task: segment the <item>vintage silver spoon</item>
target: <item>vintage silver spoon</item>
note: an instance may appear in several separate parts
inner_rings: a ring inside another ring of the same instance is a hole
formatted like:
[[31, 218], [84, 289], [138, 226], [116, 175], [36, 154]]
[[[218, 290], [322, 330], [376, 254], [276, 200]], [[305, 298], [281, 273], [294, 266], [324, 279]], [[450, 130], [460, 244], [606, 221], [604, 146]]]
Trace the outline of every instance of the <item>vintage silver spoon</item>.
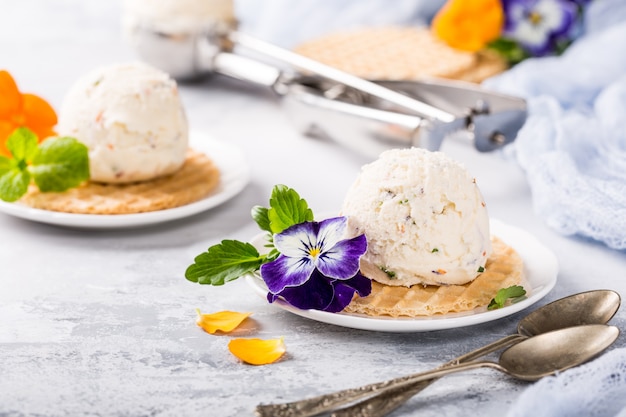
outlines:
[[[587, 324], [605, 324], [612, 318], [619, 308], [621, 302], [619, 294], [610, 290], [594, 290], [573, 295], [557, 300], [538, 309], [523, 318], [518, 325], [518, 334], [506, 337], [486, 346], [459, 357], [443, 365], [443, 367], [458, 363], [468, 362], [523, 340], [527, 337], [545, 333], [553, 330]], [[394, 390], [376, 395], [350, 407], [336, 411], [332, 417], [381, 417], [393, 411], [436, 380], [432, 378], [398, 390]]]
[[480, 368], [492, 368], [498, 370], [518, 379], [529, 381], [535, 381], [541, 378], [579, 365], [593, 358], [613, 344], [619, 335], [618, 327], [601, 324], [592, 324], [561, 329], [528, 338], [506, 349], [500, 356], [498, 362], [488, 361], [475, 361], [451, 365], [447, 367], [412, 375], [402, 380], [389, 380], [387, 386], [380, 391], [385, 391], [401, 387], [405, 387], [417, 382], [445, 376], [453, 373]]
[[[586, 324], [600, 324], [608, 322], [620, 307], [620, 297], [616, 292], [608, 290], [595, 290], [570, 296], [557, 300], [534, 311], [520, 321], [517, 334], [506, 337], [455, 359], [442, 366], [467, 362], [519, 342], [531, 336], [557, 329]], [[354, 389], [349, 389], [338, 392], [289, 403], [258, 405], [255, 414], [260, 417], [301, 417], [312, 416], [335, 409], [380, 392], [387, 382], [381, 382]], [[359, 405], [355, 406], [352, 415], [358, 415], [356, 411], [362, 412], [362, 416], [380, 416], [393, 410], [434, 381], [429, 380], [402, 387], [401, 392], [386, 391], [384, 396], [373, 398], [371, 405], [366, 408]], [[337, 416], [344, 411], [348, 412], [350, 408], [336, 412]]]

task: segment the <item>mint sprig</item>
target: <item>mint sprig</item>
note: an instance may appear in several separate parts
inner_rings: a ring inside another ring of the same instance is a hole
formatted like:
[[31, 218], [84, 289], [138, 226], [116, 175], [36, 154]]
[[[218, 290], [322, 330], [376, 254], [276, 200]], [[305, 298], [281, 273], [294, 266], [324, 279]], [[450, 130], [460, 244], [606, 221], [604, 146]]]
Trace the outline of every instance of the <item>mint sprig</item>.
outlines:
[[188, 267], [185, 273], [186, 278], [190, 281], [202, 284], [215, 285], [222, 285], [239, 277], [257, 270], [265, 260], [266, 255], [260, 255], [256, 248], [251, 244], [233, 240], [223, 240], [220, 244], [212, 246], [205, 252], [199, 255], [194, 259], [194, 263]]
[[42, 192], [61, 192], [79, 185], [89, 179], [89, 167], [88, 148], [74, 138], [64, 137], [50, 138], [38, 145], [36, 135], [28, 129], [23, 127], [17, 129], [11, 134], [6, 143], [8, 149], [12, 155], [12, 159], [0, 155], [0, 199], [9, 202], [15, 202], [26, 193], [32, 179]]
[[501, 289], [497, 293], [488, 306], [488, 310], [492, 310], [504, 307], [505, 303], [510, 299], [514, 302], [520, 301], [526, 294], [526, 290], [521, 286], [516, 285]]
[[265, 246], [269, 248], [269, 253], [261, 255], [251, 244], [234, 240], [224, 240], [220, 243], [212, 246], [205, 252], [199, 255], [194, 259], [194, 263], [187, 268], [185, 276], [189, 281], [211, 285], [221, 285], [247, 274], [255, 272], [265, 263], [276, 259], [280, 254], [274, 246], [272, 238], [273, 234], [279, 233], [291, 226], [307, 221], [313, 221], [314, 216], [306, 201], [300, 197], [296, 191], [284, 185], [276, 185], [272, 191], [269, 203], [269, 207], [255, 206], [250, 213], [260, 229], [268, 233], [267, 238], [268, 242]]
[[283, 185], [278, 185], [273, 188], [270, 200], [270, 207], [267, 212], [270, 231], [275, 234], [281, 232], [291, 226], [307, 221], [313, 221], [314, 217], [312, 211], [305, 200], [300, 197], [296, 191]]

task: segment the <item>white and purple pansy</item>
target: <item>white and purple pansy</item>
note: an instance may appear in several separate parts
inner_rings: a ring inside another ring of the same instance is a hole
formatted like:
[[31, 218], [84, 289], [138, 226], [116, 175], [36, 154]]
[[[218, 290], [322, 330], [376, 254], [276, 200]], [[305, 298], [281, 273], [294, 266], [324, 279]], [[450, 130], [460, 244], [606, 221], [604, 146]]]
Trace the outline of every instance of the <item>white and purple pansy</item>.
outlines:
[[356, 291], [359, 296], [367, 296], [371, 291], [371, 281], [359, 273], [359, 259], [366, 252], [367, 244], [365, 235], [345, 239], [344, 235], [347, 227], [347, 217], [336, 217], [317, 222], [305, 222], [296, 224], [273, 236], [274, 245], [281, 255], [274, 260], [264, 264], [260, 267], [261, 276], [269, 290], [268, 299], [271, 303], [280, 297], [290, 304], [301, 309], [315, 309], [330, 312], [338, 312], [344, 309], [351, 301]]
[[577, 21], [577, 16], [581, 1], [567, 0], [502, 0], [506, 18], [503, 36], [517, 42], [524, 49], [533, 56], [543, 56], [557, 51], [563, 42], [571, 40]]

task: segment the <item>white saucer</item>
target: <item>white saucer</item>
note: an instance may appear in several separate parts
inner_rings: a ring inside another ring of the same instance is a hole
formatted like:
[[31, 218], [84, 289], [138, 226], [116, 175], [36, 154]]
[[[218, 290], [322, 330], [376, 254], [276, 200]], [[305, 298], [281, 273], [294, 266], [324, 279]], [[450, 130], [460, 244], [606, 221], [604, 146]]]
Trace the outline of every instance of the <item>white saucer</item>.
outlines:
[[[558, 271], [558, 263], [555, 254], [533, 236], [523, 230], [493, 219], [490, 224], [492, 234], [498, 237], [516, 250], [524, 262], [527, 297], [523, 300], [500, 309], [488, 310], [484, 307], [467, 312], [419, 318], [410, 318], [374, 317], [363, 315], [347, 313], [332, 313], [315, 310], [300, 310], [279, 299], [275, 301], [273, 305], [300, 316], [321, 322], [357, 329], [390, 332], [418, 332], [458, 328], [493, 321], [514, 314], [536, 303], [549, 293], [556, 283]], [[258, 275], [249, 275], [245, 277], [247, 282], [261, 297], [266, 298], [268, 289]], [[265, 242], [263, 233], [254, 238], [251, 243], [261, 251]]]
[[248, 183], [250, 178], [250, 170], [243, 153], [240, 149], [227, 143], [210, 138], [207, 134], [196, 132], [190, 132], [190, 145], [194, 150], [206, 153], [216, 164], [220, 170], [221, 177], [219, 186], [210, 195], [199, 201], [186, 205], [170, 209], [143, 213], [112, 215], [66, 213], [37, 209], [18, 203], [9, 203], [0, 201], [0, 212], [17, 217], [37, 222], [79, 228], [101, 229], [135, 227], [161, 223], [194, 215], [220, 205], [241, 192]]

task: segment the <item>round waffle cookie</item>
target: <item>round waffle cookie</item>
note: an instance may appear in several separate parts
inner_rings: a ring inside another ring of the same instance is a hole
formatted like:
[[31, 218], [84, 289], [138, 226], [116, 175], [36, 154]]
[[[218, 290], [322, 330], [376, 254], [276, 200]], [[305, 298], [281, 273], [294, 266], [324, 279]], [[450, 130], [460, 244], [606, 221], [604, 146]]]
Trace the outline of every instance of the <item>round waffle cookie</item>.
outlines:
[[478, 82], [507, 68], [505, 62], [497, 56], [460, 51], [452, 48], [433, 36], [429, 28], [401, 27], [378, 27], [331, 33], [298, 45], [294, 50], [300, 54], [365, 79], [378, 80], [411, 80], [434, 77]]
[[[502, 240], [492, 237], [493, 252], [486, 265], [485, 271], [472, 281], [464, 285], [430, 286], [414, 285], [410, 287], [394, 286], [388, 286], [372, 281], [372, 293], [366, 297], [357, 297], [346, 307], [345, 312], [364, 314], [372, 316], [414, 317], [461, 312], [487, 306], [500, 289], [519, 284], [523, 281], [523, 263], [521, 258], [513, 248], [507, 245]], [[362, 273], [367, 276], [367, 268], [362, 268]]]
[[47, 210], [71, 213], [90, 214], [127, 214], [147, 212], [168, 209], [188, 204], [201, 199], [210, 194], [218, 185], [220, 176], [219, 170], [212, 160], [202, 153], [189, 150], [184, 164], [178, 171], [170, 175], [148, 181], [129, 184], [107, 184], [88, 182], [81, 186], [62, 193], [50, 192], [43, 193], [33, 186], [29, 188], [28, 192], [19, 202], [32, 207]]

